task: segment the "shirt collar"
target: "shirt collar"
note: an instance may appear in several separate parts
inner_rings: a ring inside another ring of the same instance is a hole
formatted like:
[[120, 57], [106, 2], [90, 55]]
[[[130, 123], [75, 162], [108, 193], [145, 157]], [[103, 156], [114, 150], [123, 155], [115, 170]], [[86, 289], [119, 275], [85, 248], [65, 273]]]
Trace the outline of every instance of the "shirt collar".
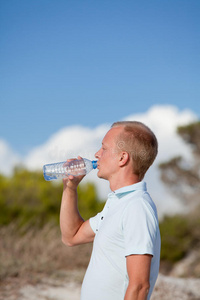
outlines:
[[120, 198], [126, 194], [130, 193], [134, 191], [140, 190], [145, 191], [147, 191], [146, 184], [146, 182], [142, 181], [139, 182], [132, 185], [126, 186], [116, 190], [109, 194], [108, 196], [116, 195], [119, 199]]

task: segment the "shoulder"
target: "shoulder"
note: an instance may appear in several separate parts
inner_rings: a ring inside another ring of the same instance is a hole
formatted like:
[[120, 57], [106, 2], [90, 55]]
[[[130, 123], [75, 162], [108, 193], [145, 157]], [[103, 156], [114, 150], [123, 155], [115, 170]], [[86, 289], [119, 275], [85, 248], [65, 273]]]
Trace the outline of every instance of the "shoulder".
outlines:
[[125, 208], [122, 216], [123, 224], [126, 224], [127, 222], [136, 223], [138, 224], [150, 222], [156, 226], [158, 225], [157, 209], [149, 194], [147, 192], [143, 191], [139, 191], [134, 194], [130, 195]]

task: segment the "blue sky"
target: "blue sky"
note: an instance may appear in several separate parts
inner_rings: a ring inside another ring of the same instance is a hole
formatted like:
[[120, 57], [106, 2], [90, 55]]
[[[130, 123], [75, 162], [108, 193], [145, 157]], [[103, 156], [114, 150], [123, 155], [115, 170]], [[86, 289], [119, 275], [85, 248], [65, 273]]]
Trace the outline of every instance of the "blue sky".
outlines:
[[156, 104], [174, 104], [180, 109], [189, 108], [200, 117], [200, 0], [194, 0], [109, 0], [17, 0], [0, 0], [0, 139], [5, 139], [16, 152], [24, 154], [34, 147], [45, 142], [49, 136], [61, 128], [77, 124], [90, 127], [94, 127], [104, 123], [111, 123], [134, 113], [144, 112]]

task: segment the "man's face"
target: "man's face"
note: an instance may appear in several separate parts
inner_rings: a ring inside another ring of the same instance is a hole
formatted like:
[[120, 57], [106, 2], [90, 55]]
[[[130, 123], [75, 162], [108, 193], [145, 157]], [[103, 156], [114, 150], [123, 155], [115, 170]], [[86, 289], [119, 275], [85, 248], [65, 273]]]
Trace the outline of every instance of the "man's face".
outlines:
[[95, 156], [98, 160], [98, 177], [110, 180], [115, 173], [119, 170], [118, 162], [119, 156], [119, 150], [116, 145], [116, 139], [118, 135], [122, 130], [122, 128], [120, 127], [114, 127], [109, 130], [103, 139], [102, 143], [102, 147], [100, 149], [95, 155]]

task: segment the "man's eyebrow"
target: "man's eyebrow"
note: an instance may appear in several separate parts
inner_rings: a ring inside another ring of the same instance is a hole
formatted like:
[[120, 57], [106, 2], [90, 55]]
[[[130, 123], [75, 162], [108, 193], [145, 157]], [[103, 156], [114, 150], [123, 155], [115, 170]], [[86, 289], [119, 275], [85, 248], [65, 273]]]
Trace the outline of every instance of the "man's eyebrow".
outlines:
[[106, 147], [106, 144], [102, 142], [102, 147]]

